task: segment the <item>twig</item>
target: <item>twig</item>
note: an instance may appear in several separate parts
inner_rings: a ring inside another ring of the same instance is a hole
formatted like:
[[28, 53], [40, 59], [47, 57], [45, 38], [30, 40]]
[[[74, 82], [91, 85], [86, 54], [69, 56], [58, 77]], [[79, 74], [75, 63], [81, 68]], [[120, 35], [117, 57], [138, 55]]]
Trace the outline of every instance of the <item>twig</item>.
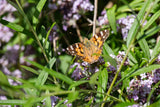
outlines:
[[97, 13], [98, 1], [99, 0], [95, 0], [94, 3], [95, 8], [94, 6], [94, 12], [93, 25], [93, 36], [95, 33], [96, 27], [96, 23]]
[[76, 31], [80, 41], [83, 42], [82, 36], [81, 36], [79, 28], [77, 24], [76, 25]]

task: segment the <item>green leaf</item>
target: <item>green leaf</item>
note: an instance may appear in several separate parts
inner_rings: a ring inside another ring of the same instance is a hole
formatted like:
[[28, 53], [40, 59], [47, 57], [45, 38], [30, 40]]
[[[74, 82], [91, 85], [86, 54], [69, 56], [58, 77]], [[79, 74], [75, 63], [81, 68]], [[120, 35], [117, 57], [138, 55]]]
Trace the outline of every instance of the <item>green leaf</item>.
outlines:
[[[51, 99], [49, 95], [47, 98], [46, 96], [46, 101], [45, 99], [46, 105], [48, 107], [52, 107], [51, 103]], [[49, 90], [46, 90], [46, 94], [49, 94]]]
[[134, 38], [135, 40], [135, 38], [138, 33], [140, 26], [140, 22], [143, 18], [146, 11], [146, 10], [150, 4], [151, 2], [151, 0], [147, 0], [138, 14], [131, 28], [127, 37], [127, 47], [129, 47], [129, 46], [133, 40]]
[[103, 100], [104, 94], [101, 93], [105, 93], [106, 87], [107, 89], [108, 76], [108, 72], [106, 68], [105, 68], [101, 71], [100, 72], [99, 79], [98, 80], [99, 84], [97, 90], [97, 92], [100, 92], [96, 94], [98, 95], [95, 95], [99, 98], [95, 101], [98, 102], [99, 102]]
[[55, 21], [51, 26], [48, 32], [47, 33], [44, 44], [45, 45], [43, 46], [44, 48], [48, 40], [49, 35], [52, 29], [56, 23]]
[[160, 103], [160, 100], [159, 100], [154, 103], [148, 106], [151, 107], [159, 107]]
[[106, 42], [105, 42], [103, 46], [103, 51], [104, 55], [112, 55], [110, 54], [115, 55], [113, 51]]
[[155, 20], [159, 18], [160, 14], [160, 10], [156, 12], [150, 19], [144, 27], [143, 29], [145, 30], [149, 28], [151, 24], [152, 25], [155, 21]]
[[39, 68], [40, 69], [44, 69], [42, 70], [46, 71], [52, 76], [62, 80], [67, 83], [70, 84], [74, 83], [73, 82], [72, 79], [71, 79], [68, 77], [60, 73], [53, 70], [47, 68], [35, 62], [28, 60], [26, 60], [26, 61]]
[[51, 69], [56, 61], [56, 58], [54, 56], [49, 62], [49, 68]]
[[36, 9], [34, 13], [33, 19], [33, 23], [36, 24], [38, 23], [39, 14], [40, 14], [47, 0], [40, 0], [36, 7]]
[[[149, 29], [145, 32], [144, 33], [139, 39], [138, 37], [138, 41], [143, 38], [144, 39], [149, 37], [155, 34], [160, 31], [160, 25], [156, 26], [154, 26], [154, 27]], [[144, 30], [143, 28], [142, 30]]]
[[128, 77], [131, 77], [145, 73], [150, 72], [153, 70], [160, 68], [160, 65], [156, 64], [152, 65], [149, 66], [145, 67], [144, 67], [136, 71], [132, 74]]
[[0, 23], [1, 23], [6, 26], [18, 32], [21, 32], [25, 29], [23, 27], [14, 23], [6, 21], [7, 20], [0, 19]]
[[69, 66], [68, 62], [71, 61], [72, 58], [71, 57], [67, 55], [62, 55], [64, 56], [59, 56], [59, 58], [61, 61], [60, 68], [65, 75], [66, 73], [66, 72]]
[[134, 71], [138, 69], [138, 64], [134, 65], [130, 70], [129, 68], [128, 73], [124, 73], [127, 75], [123, 75], [123, 77], [113, 86], [115, 87], [121, 82], [126, 79], [128, 79], [133, 72], [136, 72]]
[[[139, 63], [138, 62], [135, 57], [135, 54], [134, 53], [130, 51], [128, 55], [129, 59], [135, 63]], [[127, 49], [126, 45], [123, 45], [123, 48], [126, 52], [127, 50]]]
[[107, 10], [107, 17], [109, 21], [109, 23], [115, 35], [116, 34], [117, 34], [116, 19], [115, 16], [116, 5], [113, 6], [113, 7]]
[[21, 65], [22, 69], [23, 67], [24, 69], [29, 71], [37, 75], [40, 73], [38, 72], [32, 68], [27, 66]]
[[68, 101], [69, 99], [68, 103], [71, 103], [72, 102], [78, 98], [79, 92], [77, 91], [73, 92], [68, 94]]
[[5, 85], [10, 86], [10, 85], [6, 76], [6, 74], [5, 76], [1, 70], [0, 72], [0, 78], [1, 76], [0, 83], [1, 85]]
[[98, 83], [97, 79], [100, 73], [100, 71], [97, 72], [90, 77], [89, 83], [94, 90], [94, 85], [97, 84], [98, 84]]
[[160, 52], [160, 41], [158, 41], [158, 42], [153, 50], [151, 57], [151, 59], [155, 58]]
[[110, 56], [106, 55], [102, 55], [104, 59], [105, 62], [109, 62], [110, 64], [116, 68], [117, 68], [117, 63], [115, 59]]
[[44, 84], [46, 81], [48, 77], [48, 72], [47, 72], [43, 70], [42, 70], [40, 74], [37, 79], [36, 84], [36, 85], [40, 85], [40, 86], [44, 85]]
[[68, 89], [70, 90], [71, 89], [74, 87], [78, 86], [82, 84], [84, 84], [90, 81], [86, 80], [82, 80], [84, 81], [75, 81], [73, 84], [72, 83]]
[[40, 69], [43, 69], [45, 67], [33, 61], [31, 61], [27, 59], [24, 60], [26, 61]]
[[[148, 96], [147, 101], [147, 103], [149, 103], [151, 99], [151, 97], [152, 97], [155, 90], [159, 87], [160, 83], [160, 81], [154, 85], [151, 91]], [[155, 106], [154, 105], [154, 107], [155, 107]]]
[[144, 39], [143, 39], [139, 41], [138, 42], [141, 48], [144, 53], [144, 57], [148, 59], [149, 61], [150, 57], [150, 53], [148, 44], [146, 40]]
[[24, 105], [26, 102], [26, 100], [0, 100], [0, 105]]
[[43, 69], [48, 72], [51, 76], [55, 77], [69, 84], [72, 84], [73, 82], [73, 80], [68, 77], [67, 76], [53, 70], [46, 68]]

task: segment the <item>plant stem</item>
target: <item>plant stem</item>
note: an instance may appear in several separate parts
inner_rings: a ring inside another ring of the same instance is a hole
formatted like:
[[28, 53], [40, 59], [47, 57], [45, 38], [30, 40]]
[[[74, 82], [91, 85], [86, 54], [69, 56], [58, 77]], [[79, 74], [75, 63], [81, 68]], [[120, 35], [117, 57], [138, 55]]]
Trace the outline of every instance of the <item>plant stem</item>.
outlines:
[[[133, 44], [135, 40], [136, 39], [133, 39], [130, 45], [129, 46], [129, 47], [124, 58], [123, 59], [123, 60], [116, 74], [115, 75], [115, 76], [108, 90], [107, 95], [103, 100], [105, 102], [110, 94], [114, 84], [115, 83], [119, 73], [121, 70], [125, 61], [126, 60], [130, 50], [133, 45]], [[104, 104], [106, 103], [102, 103], [101, 107], [104, 107]]]
[[45, 58], [48, 64], [49, 61], [46, 54], [44, 49], [43, 48], [42, 44], [40, 42], [37, 34], [33, 28], [29, 20], [28, 19], [28, 18], [25, 14], [18, 0], [16, 0], [16, 2], [22, 13], [22, 14], [26, 20], [29, 25], [31, 30], [35, 37], [37, 42], [40, 47]]
[[95, 35], [96, 27], [96, 23], [97, 11], [98, 4], [98, 0], [94, 0], [94, 7], [95, 5], [94, 9], [94, 13], [93, 24], [93, 35]]

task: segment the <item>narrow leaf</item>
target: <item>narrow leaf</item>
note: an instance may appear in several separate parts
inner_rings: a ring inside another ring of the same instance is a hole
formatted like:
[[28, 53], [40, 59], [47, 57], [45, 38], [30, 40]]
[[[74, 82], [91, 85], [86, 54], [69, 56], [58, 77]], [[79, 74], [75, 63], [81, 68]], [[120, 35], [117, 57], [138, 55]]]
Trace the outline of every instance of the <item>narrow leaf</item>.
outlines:
[[156, 12], [150, 19], [144, 27], [143, 29], [145, 30], [149, 28], [150, 26], [150, 25], [154, 23], [156, 19], [158, 19], [160, 15], [160, 10]]
[[109, 23], [115, 35], [116, 34], [117, 34], [116, 19], [115, 16], [116, 5], [113, 6], [113, 7], [107, 10], [107, 17], [109, 21]]
[[151, 0], [147, 0], [138, 14], [131, 28], [127, 37], [127, 47], [129, 47], [129, 46], [138, 33], [140, 26], [140, 22], [143, 18], [147, 8], [148, 8], [148, 6], [151, 2]]
[[149, 66], [145, 67], [144, 67], [136, 71], [132, 74], [128, 77], [131, 77], [145, 73], [150, 72], [153, 70], [160, 68], [160, 65], [156, 64], [152, 65]]
[[25, 29], [23, 27], [14, 23], [6, 21], [7, 20], [0, 19], [0, 23], [1, 23], [6, 26], [9, 27], [9, 28], [14, 30], [18, 32], [21, 32]]

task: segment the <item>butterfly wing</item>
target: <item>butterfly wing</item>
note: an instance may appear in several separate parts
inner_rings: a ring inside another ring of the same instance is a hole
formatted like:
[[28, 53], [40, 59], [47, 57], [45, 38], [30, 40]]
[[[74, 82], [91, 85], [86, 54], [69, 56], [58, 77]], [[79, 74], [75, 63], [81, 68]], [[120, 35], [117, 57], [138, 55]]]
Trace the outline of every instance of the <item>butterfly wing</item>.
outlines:
[[94, 35], [90, 40], [90, 41], [96, 45], [99, 49], [102, 49], [103, 45], [103, 44], [108, 37], [109, 37], [109, 30], [103, 30], [105, 31], [100, 31], [100, 33]]
[[72, 45], [71, 45], [68, 47], [66, 49], [67, 54], [69, 54], [73, 56], [75, 56], [82, 60], [86, 62], [91, 63], [92, 61], [91, 56], [90, 58], [89, 54], [86, 54], [87, 50], [86, 46], [82, 43], [76, 43]]
[[76, 43], [66, 48], [67, 51], [66, 52], [71, 55], [73, 56], [77, 56], [80, 59], [91, 64], [97, 61], [99, 58], [102, 52], [102, 48], [103, 44], [109, 35], [109, 31], [108, 30], [104, 30], [104, 31], [99, 32], [101, 33], [95, 34], [90, 40], [86, 40], [84, 43]]

